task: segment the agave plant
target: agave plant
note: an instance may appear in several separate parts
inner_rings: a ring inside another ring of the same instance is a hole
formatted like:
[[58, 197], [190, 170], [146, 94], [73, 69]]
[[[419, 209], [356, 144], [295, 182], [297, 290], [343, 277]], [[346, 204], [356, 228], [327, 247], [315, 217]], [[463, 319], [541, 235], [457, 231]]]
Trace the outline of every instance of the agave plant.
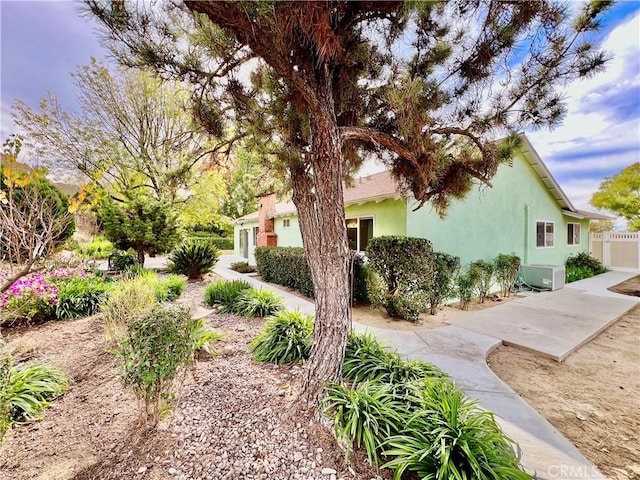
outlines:
[[170, 262], [168, 266], [169, 271], [176, 273], [187, 275], [188, 279], [193, 280], [197, 280], [202, 278], [203, 274], [209, 272], [215, 264], [219, 255], [219, 250], [213, 245], [206, 243], [191, 243], [183, 245], [169, 255]]

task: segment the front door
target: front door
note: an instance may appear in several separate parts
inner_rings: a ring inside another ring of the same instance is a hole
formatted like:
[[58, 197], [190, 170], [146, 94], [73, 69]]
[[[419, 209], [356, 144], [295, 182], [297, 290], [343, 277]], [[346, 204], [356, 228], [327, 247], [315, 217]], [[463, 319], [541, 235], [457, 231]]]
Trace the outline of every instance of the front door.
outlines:
[[248, 259], [248, 254], [249, 250], [248, 245], [248, 238], [249, 230], [247, 229], [242, 229], [240, 232], [240, 252], [242, 257]]

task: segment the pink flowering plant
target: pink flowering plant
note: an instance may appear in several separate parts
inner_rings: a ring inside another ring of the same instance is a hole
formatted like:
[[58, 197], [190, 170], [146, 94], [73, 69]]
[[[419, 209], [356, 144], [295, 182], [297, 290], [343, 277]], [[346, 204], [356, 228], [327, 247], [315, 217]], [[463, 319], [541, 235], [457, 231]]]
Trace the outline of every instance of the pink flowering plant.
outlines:
[[[28, 322], [45, 318], [51, 312], [52, 308], [57, 302], [56, 298], [59, 292], [58, 288], [47, 280], [46, 276], [41, 272], [35, 272], [15, 281], [8, 290], [0, 295], [0, 319], [1, 323], [25, 320]], [[0, 274], [0, 283], [7, 274]]]

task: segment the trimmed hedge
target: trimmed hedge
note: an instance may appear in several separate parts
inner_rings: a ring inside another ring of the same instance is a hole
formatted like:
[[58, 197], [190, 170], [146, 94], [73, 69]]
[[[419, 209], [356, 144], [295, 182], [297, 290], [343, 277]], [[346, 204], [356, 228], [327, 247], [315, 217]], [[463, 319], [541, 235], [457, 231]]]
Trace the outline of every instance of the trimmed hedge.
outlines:
[[[312, 278], [306, 260], [303, 247], [256, 247], [255, 252], [257, 271], [264, 281], [274, 283], [292, 288], [310, 298], [314, 298], [314, 290]], [[366, 288], [366, 267], [361, 257], [357, 256], [354, 262], [353, 302], [357, 304], [368, 303]]]
[[187, 243], [206, 243], [210, 244], [214, 246], [220, 250], [234, 250], [234, 245], [233, 238], [225, 237], [221, 237], [204, 234], [195, 234], [189, 235], [186, 239]]

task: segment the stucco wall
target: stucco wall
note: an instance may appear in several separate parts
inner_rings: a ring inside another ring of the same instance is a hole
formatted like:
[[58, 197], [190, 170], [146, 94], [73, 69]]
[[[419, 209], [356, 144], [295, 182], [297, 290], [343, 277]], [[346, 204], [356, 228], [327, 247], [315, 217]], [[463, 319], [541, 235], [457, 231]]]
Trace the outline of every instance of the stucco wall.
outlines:
[[[407, 211], [407, 235], [427, 238], [433, 243], [434, 249], [459, 256], [463, 266], [477, 259], [491, 260], [501, 253], [516, 253], [524, 263], [535, 263], [563, 265], [569, 254], [588, 250], [588, 221], [569, 218], [562, 214], [560, 207], [525, 159], [518, 153], [511, 166], [502, 165], [493, 180], [493, 188], [474, 188], [464, 200], [453, 202], [448, 211], [446, 217], [442, 219], [428, 206], [414, 212], [415, 201], [410, 199]], [[536, 248], [536, 221], [554, 222], [554, 247]], [[577, 246], [567, 246], [567, 226], [569, 222], [581, 223], [581, 244]]]
[[364, 217], [373, 217], [374, 223], [374, 228], [373, 232], [375, 237], [386, 235], [406, 235], [406, 214], [407, 206], [404, 200], [387, 199], [381, 202], [368, 202], [361, 204], [348, 206], [345, 210], [345, 218]]

